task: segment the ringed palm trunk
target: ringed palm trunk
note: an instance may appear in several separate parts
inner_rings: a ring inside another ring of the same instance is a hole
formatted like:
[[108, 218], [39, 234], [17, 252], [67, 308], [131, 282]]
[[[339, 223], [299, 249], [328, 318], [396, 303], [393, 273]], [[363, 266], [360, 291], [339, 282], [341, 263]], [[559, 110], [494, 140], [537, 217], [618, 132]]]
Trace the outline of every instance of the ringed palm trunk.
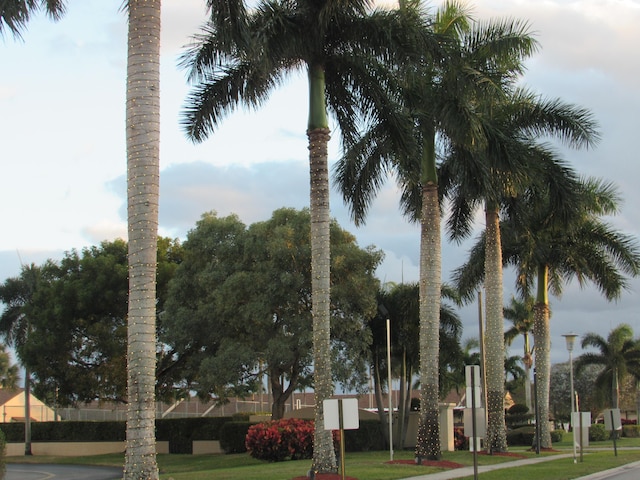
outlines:
[[538, 407], [539, 414], [540, 448], [552, 448], [549, 424], [549, 409], [550, 375], [551, 371], [550, 358], [550, 312], [548, 300], [548, 268], [542, 264], [538, 269], [538, 282], [536, 303], [534, 307], [534, 334], [535, 356], [535, 369], [537, 397], [535, 400]]
[[311, 250], [312, 298], [315, 416], [313, 470], [319, 473], [337, 473], [337, 466], [331, 431], [324, 429], [324, 420], [323, 401], [331, 397], [333, 390], [331, 367], [330, 328], [330, 219], [329, 196], [328, 155], [328, 142], [330, 138], [326, 113], [325, 94], [325, 77], [323, 67], [311, 65], [309, 69], [309, 93], [310, 97], [309, 124], [307, 132], [309, 141], [310, 183]]
[[531, 377], [530, 373], [531, 367], [531, 351], [529, 343], [529, 335], [525, 332], [524, 339], [524, 353], [523, 357], [525, 366], [525, 402], [527, 407], [530, 413], [532, 411], [531, 386]]
[[129, 0], [129, 18], [126, 121], [127, 129], [129, 270], [128, 340], [128, 403], [124, 479], [154, 480], [159, 478], [155, 445], [156, 289], [157, 238], [159, 186], [159, 80], [160, 22], [161, 0]]
[[441, 248], [440, 213], [437, 183], [429, 182], [423, 187], [421, 221], [420, 276], [420, 331], [419, 335], [420, 371], [420, 416], [415, 455], [418, 463], [424, 458], [431, 460], [439, 460], [441, 455], [439, 428], [439, 338], [441, 279]]
[[504, 413], [504, 361], [505, 357], [504, 338], [503, 307], [502, 254], [498, 209], [487, 204], [486, 209], [486, 246], [485, 267], [486, 309], [486, 374], [488, 425], [487, 429], [486, 448], [491, 452], [507, 452], [506, 429]]

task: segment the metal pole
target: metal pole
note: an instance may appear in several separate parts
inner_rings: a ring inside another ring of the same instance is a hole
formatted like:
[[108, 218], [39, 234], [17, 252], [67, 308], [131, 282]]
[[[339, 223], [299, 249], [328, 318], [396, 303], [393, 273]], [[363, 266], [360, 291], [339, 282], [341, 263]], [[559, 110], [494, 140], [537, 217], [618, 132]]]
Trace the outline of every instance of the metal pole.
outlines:
[[345, 449], [344, 426], [343, 416], [344, 414], [342, 400], [339, 400], [338, 403], [339, 410], [340, 444], [340, 460], [341, 476], [341, 480], [345, 480]]
[[572, 352], [570, 349], [569, 353], [570, 357], [570, 377], [571, 399], [571, 412], [570, 417], [571, 421], [571, 425], [573, 436], [573, 460], [574, 464], [577, 463], [576, 448], [576, 431], [573, 418], [575, 410], [574, 387], [573, 365], [572, 356]]
[[539, 405], [537, 391], [537, 375], [535, 367], [534, 370], [534, 386], [535, 408], [536, 429], [535, 432], [535, 448], [536, 454], [540, 455], [540, 424]]
[[583, 419], [581, 411], [580, 413], [579, 402], [579, 398], [577, 392], [575, 393], [576, 397], [576, 406], [577, 412], [579, 416], [579, 420], [580, 432], [579, 436], [580, 448], [580, 461], [582, 464], [583, 460], [583, 440], [582, 442], [583, 436]]
[[391, 358], [390, 325], [390, 321], [389, 319], [386, 320], [387, 338], [387, 351], [388, 373], [388, 417], [389, 437], [389, 441], [390, 461], [393, 461], [393, 454], [394, 456], [393, 447], [393, 425], [392, 418], [393, 414], [392, 401], [391, 366]]
[[475, 376], [472, 370], [471, 379], [471, 389], [472, 397], [471, 401], [472, 405], [472, 427], [474, 446], [473, 450], [474, 470], [474, 480], [478, 480], [478, 458], [477, 456], [478, 446], [475, 442], [477, 441], [477, 437], [476, 404], [476, 393]]

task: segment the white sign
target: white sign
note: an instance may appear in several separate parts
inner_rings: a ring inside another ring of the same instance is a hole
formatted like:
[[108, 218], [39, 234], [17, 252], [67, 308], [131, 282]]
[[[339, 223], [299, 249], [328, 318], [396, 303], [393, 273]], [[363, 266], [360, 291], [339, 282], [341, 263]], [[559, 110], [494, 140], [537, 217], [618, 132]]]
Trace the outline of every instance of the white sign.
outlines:
[[[484, 408], [475, 408], [475, 418], [476, 426], [475, 437], [480, 438], [486, 437], [485, 412]], [[463, 412], [464, 414], [464, 435], [467, 437], [474, 437], [473, 426], [473, 408], [465, 408]]]
[[477, 365], [465, 365], [465, 380], [467, 387], [471, 387], [473, 383], [475, 387], [481, 387], [480, 380], [480, 367]]
[[618, 430], [622, 430], [621, 416], [620, 409], [606, 409], [603, 413], [605, 424], [605, 428], [607, 431]]
[[[341, 428], [346, 430], [359, 428], [359, 423], [358, 400], [355, 398], [349, 398], [345, 399], [328, 399], [323, 401], [324, 419], [324, 430], [340, 430]], [[342, 419], [342, 428], [341, 426]]]

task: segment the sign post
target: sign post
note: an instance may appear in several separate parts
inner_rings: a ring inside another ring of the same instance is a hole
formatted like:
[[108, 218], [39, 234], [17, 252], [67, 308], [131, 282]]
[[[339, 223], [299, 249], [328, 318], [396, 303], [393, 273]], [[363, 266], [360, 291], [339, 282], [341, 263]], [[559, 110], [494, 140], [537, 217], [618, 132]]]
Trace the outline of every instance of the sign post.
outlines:
[[340, 456], [341, 476], [342, 480], [345, 480], [345, 452], [344, 429], [359, 429], [358, 399], [354, 398], [347, 399], [327, 399], [323, 401], [324, 415], [324, 430], [339, 430], [340, 434]]
[[478, 365], [467, 365], [465, 368], [465, 373], [467, 388], [467, 394], [466, 401], [469, 408], [465, 408], [464, 413], [464, 435], [470, 437], [470, 446], [473, 445], [474, 473], [474, 479], [478, 479], [478, 465], [477, 454], [480, 444], [480, 438], [485, 437], [486, 435], [485, 417], [484, 408], [480, 408], [480, 370]]
[[622, 430], [622, 426], [621, 419], [620, 409], [607, 409], [604, 413], [605, 429], [612, 432], [613, 441], [614, 447], [614, 455], [617, 456], [617, 432]]

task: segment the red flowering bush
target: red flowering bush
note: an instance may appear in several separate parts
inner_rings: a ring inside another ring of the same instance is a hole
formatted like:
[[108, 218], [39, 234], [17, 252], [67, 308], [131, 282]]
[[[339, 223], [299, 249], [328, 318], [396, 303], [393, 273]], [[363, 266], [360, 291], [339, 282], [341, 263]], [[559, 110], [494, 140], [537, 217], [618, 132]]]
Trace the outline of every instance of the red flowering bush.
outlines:
[[[286, 460], [311, 459], [313, 454], [314, 421], [299, 419], [281, 419], [253, 425], [248, 430], [245, 442], [246, 449], [253, 458], [274, 462]], [[339, 437], [339, 432], [333, 432], [334, 446], [336, 448], [336, 441]]]
[[281, 419], [253, 425], [249, 428], [246, 438], [245, 443], [248, 452], [255, 458], [270, 461], [282, 461], [288, 459], [312, 459], [313, 446], [314, 422], [310, 420], [294, 419]]

